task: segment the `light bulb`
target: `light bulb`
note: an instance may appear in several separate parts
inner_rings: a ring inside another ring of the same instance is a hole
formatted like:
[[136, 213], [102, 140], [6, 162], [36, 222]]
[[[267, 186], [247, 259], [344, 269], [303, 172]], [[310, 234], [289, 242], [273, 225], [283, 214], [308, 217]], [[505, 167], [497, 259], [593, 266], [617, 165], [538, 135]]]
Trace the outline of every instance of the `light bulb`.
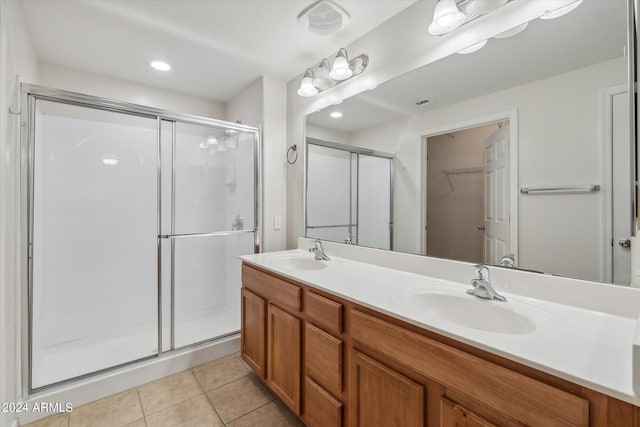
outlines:
[[576, 8], [581, 4], [583, 0], [579, 0], [567, 5], [550, 11], [539, 17], [545, 20], [550, 19], [554, 19], [564, 15], [570, 12]]
[[153, 60], [150, 64], [151, 67], [157, 70], [162, 71], [169, 71], [172, 67], [167, 63], [163, 61], [157, 60]]
[[325, 57], [321, 62], [316, 72], [312, 81], [313, 84], [317, 89], [322, 90], [328, 89], [329, 87], [333, 86], [334, 83], [329, 76], [329, 71], [330, 67], [329, 62]]
[[459, 11], [457, 6], [454, 0], [439, 0], [435, 7], [433, 20], [428, 29], [429, 33], [436, 35], [442, 35], [452, 31], [459, 27], [465, 21], [465, 15]]
[[343, 48], [341, 48], [338, 53], [333, 63], [331, 71], [329, 72], [329, 76], [331, 79], [339, 81], [348, 79], [353, 75], [353, 71], [352, 71], [347, 58], [346, 50]]
[[494, 38], [501, 39], [508, 38], [516, 35], [523, 31], [528, 25], [528, 22], [527, 22], [508, 30], [503, 32], [495, 36], [494, 37]]
[[486, 45], [487, 41], [488, 40], [485, 40], [480, 42], [463, 49], [457, 52], [459, 54], [467, 54], [475, 52], [479, 50]]
[[309, 97], [314, 96], [318, 94], [318, 89], [314, 86], [312, 81], [313, 79], [313, 74], [311, 70], [307, 69], [303, 78], [300, 86], [297, 92], [298, 95], [305, 97]]

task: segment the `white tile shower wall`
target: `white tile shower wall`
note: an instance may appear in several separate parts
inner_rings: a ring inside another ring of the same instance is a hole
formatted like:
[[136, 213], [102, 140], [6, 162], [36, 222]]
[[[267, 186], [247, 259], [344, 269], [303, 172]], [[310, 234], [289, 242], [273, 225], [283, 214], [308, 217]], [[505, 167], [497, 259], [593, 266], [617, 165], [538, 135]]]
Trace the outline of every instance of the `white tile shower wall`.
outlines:
[[[64, 106], [60, 108], [42, 100], [43, 105], [35, 151], [33, 265], [33, 386], [37, 387], [85, 373], [85, 369], [99, 369], [152, 354], [155, 342], [152, 332], [150, 338], [143, 331], [154, 328], [156, 312], [155, 296], [156, 290], [156, 153], [155, 120], [137, 117], [137, 126], [78, 119], [72, 116], [81, 108]], [[81, 356], [96, 346], [116, 344], [122, 335], [143, 333], [139, 347], [130, 347], [112, 360], [91, 367]], [[63, 355], [77, 357], [76, 362], [57, 365]], [[106, 120], [117, 120], [117, 113], [103, 113]], [[103, 163], [108, 158], [119, 162], [115, 165]]]

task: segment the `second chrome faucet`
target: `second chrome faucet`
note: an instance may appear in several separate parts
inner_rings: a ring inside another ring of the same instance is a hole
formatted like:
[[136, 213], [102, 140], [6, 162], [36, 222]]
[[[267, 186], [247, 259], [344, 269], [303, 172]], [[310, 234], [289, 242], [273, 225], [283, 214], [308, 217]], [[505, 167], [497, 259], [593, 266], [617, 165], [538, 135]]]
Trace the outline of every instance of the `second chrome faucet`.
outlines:
[[476, 277], [470, 281], [474, 288], [467, 290], [467, 294], [469, 294], [481, 298], [491, 300], [496, 300], [506, 302], [506, 298], [493, 289], [490, 278], [490, 272], [487, 266], [480, 264], [474, 266], [476, 273]]
[[322, 260], [329, 261], [330, 259], [325, 253], [323, 248], [322, 243], [318, 238], [314, 243], [314, 247], [309, 249], [310, 250], [308, 251], [313, 253], [316, 260]]

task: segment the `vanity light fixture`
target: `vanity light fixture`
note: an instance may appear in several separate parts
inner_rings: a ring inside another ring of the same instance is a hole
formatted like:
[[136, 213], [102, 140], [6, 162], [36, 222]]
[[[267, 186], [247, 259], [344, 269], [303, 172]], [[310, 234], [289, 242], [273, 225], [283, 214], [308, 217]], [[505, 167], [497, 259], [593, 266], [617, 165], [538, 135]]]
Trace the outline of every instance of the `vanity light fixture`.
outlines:
[[[450, 0], [460, 7], [461, 12], [465, 17], [464, 21], [458, 27], [478, 17], [488, 13], [508, 3], [511, 0]], [[570, 12], [580, 5], [583, 0], [576, 0], [572, 2], [554, 10], [549, 10], [543, 15], [539, 19], [553, 19], [564, 15]], [[511, 37], [520, 33], [528, 26], [528, 22], [505, 31], [494, 36], [493, 38], [500, 39]], [[445, 34], [453, 30], [440, 33], [432, 31], [432, 26], [439, 30], [442, 26], [436, 25], [439, 12], [439, 5], [446, 0], [438, 0], [434, 13], [434, 19], [429, 28], [430, 34], [441, 35]], [[468, 54], [477, 51], [486, 45], [487, 39], [478, 43], [472, 45], [457, 52], [461, 54]]]
[[554, 10], [552, 10], [541, 16], [540, 19], [546, 20], [550, 19], [554, 19], [564, 15], [570, 12], [576, 8], [581, 4], [583, 0], [576, 0], [576, 1], [567, 5]]
[[434, 35], [442, 35], [450, 32], [454, 30], [464, 23], [466, 16], [458, 8], [456, 2], [453, 0], [439, 0], [435, 7], [433, 19], [428, 29], [429, 32]]
[[319, 65], [313, 68], [308, 68], [303, 77], [299, 88], [297, 92], [299, 96], [308, 97], [313, 96], [338, 84], [362, 73], [366, 68], [368, 64], [368, 55], [362, 54], [349, 61], [346, 49], [341, 48], [332, 62], [326, 58], [321, 61]]
[[463, 49], [457, 52], [459, 54], [469, 54], [475, 52], [479, 50], [486, 45], [487, 41], [488, 40], [485, 40], [480, 42]]
[[527, 22], [508, 30], [501, 33], [493, 37], [499, 39], [508, 38], [516, 35], [523, 31], [528, 25], [528, 22]]
[[172, 67], [167, 63], [163, 61], [159, 60], [155, 60], [150, 63], [151, 67], [159, 71], [169, 71]]
[[345, 49], [341, 48], [338, 53], [334, 60], [333, 64], [329, 73], [329, 77], [334, 80], [339, 81], [345, 80], [353, 76], [353, 72], [347, 58], [347, 54]]
[[317, 88], [313, 84], [313, 72], [311, 69], [307, 69], [303, 78], [300, 86], [297, 92], [298, 95], [305, 97], [309, 97], [317, 95], [319, 92]]

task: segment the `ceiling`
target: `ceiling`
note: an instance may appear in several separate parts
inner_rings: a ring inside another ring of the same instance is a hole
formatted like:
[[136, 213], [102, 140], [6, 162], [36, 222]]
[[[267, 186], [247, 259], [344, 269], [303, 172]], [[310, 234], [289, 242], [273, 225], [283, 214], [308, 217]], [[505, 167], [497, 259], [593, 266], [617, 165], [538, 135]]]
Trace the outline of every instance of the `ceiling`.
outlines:
[[[297, 15], [314, 0], [80, 0], [22, 0], [21, 4], [28, 30], [39, 60], [94, 73], [203, 97], [222, 102], [230, 101], [259, 76], [268, 75], [287, 81], [303, 73], [306, 68], [335, 53], [340, 48], [348, 45], [394, 15], [413, 4], [417, 0], [333, 0], [350, 13], [352, 21], [341, 31], [327, 37], [308, 32], [297, 20]], [[162, 59], [171, 64], [172, 69], [165, 73], [150, 69], [149, 62], [153, 59]]]
[[[352, 132], [423, 112], [549, 77], [622, 56], [626, 40], [626, 1], [589, 0], [567, 15], [553, 20], [533, 20], [522, 33], [508, 39], [491, 39], [484, 48], [475, 53], [464, 55], [455, 54], [408, 73], [379, 86], [375, 89], [350, 98], [339, 104], [308, 116], [308, 123], [345, 132]], [[342, 111], [343, 115], [341, 119], [330, 118], [329, 114], [336, 110]], [[415, 100], [429, 99], [428, 103], [416, 107]]]

